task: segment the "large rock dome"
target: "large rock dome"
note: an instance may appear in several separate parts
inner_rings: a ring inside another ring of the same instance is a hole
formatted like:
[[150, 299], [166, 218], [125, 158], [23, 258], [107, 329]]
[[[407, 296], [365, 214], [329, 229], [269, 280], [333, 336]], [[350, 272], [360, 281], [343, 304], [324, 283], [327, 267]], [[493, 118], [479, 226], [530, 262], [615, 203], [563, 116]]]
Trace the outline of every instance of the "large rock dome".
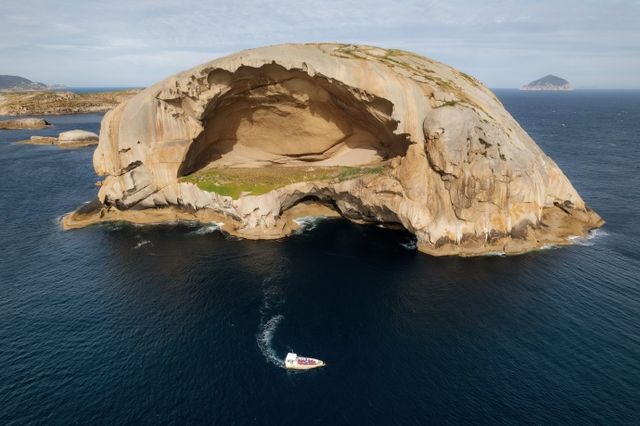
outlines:
[[251, 49], [220, 58], [178, 74], [148, 88], [105, 115], [93, 164], [97, 172], [104, 177], [96, 202], [66, 217], [65, 224], [70, 228], [101, 220], [121, 219], [146, 222], [193, 218], [202, 221], [223, 221], [226, 231], [248, 238], [282, 237], [291, 231], [292, 212], [302, 205], [322, 205], [353, 221], [401, 226], [416, 236], [419, 250], [433, 254], [479, 254], [498, 250], [521, 252], [550, 243], [563, 243], [572, 235], [582, 235], [604, 222], [587, 207], [564, 174], [513, 119], [491, 91], [474, 78], [441, 63], [406, 51], [340, 44], [290, 44]]

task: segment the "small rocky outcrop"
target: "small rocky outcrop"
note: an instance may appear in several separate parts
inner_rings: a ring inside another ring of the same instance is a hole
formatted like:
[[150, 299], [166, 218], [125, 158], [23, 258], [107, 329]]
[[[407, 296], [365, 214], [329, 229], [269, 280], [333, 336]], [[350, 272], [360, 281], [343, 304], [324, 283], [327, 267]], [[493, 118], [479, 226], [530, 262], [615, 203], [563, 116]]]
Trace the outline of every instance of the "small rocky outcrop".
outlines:
[[77, 145], [97, 145], [99, 139], [98, 135], [92, 132], [81, 130], [73, 130], [60, 133], [58, 137], [58, 144], [62, 146]]
[[92, 132], [81, 130], [70, 130], [72, 131], [61, 132], [58, 137], [42, 136], [31, 136], [29, 140], [22, 141], [21, 143], [39, 145], [57, 145], [62, 148], [79, 148], [98, 144], [98, 135]]
[[519, 253], [551, 243], [566, 243], [572, 235], [583, 235], [604, 222], [591, 211], [556, 164], [546, 156], [497, 100], [494, 94], [474, 78], [444, 64], [405, 51], [339, 44], [276, 45], [248, 50], [209, 62], [171, 77], [147, 89], [105, 115], [93, 163], [98, 174], [104, 176], [96, 201], [63, 218], [67, 229], [115, 219], [151, 224], [182, 219], [223, 222], [225, 231], [246, 238], [279, 238], [293, 231], [292, 219], [303, 209], [307, 215], [314, 204], [320, 212], [331, 211], [355, 222], [401, 226], [416, 236], [418, 250], [435, 255], [474, 255], [497, 251]]
[[39, 118], [23, 118], [19, 119], [0, 120], [0, 130], [8, 130], [31, 129], [42, 129], [50, 126], [50, 123], [43, 119]]

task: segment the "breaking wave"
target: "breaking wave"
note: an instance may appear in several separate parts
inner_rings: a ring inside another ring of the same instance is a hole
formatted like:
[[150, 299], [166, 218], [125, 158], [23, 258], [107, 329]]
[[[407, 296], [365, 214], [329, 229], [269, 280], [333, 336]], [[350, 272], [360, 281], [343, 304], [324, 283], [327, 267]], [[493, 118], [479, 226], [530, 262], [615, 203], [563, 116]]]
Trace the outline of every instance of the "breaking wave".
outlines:
[[598, 240], [609, 235], [607, 232], [601, 229], [596, 229], [591, 231], [585, 236], [570, 236], [569, 239], [573, 244], [583, 246], [593, 246], [596, 242]]
[[116, 221], [114, 222], [107, 222], [100, 225], [109, 232], [114, 232], [123, 230], [123, 229], [128, 225], [123, 222]]
[[203, 235], [217, 232], [222, 230], [223, 226], [223, 223], [214, 223], [210, 224], [204, 225], [193, 231], [189, 233], [192, 235]]
[[417, 248], [417, 241], [414, 240], [403, 243], [400, 244], [400, 245], [407, 250], [411, 251], [415, 251]]
[[488, 252], [480, 255], [480, 256], [493, 257], [505, 257], [507, 256], [505, 252], [503, 251], [494, 251], [492, 252]]
[[301, 234], [306, 231], [310, 231], [316, 228], [318, 224], [322, 221], [328, 218], [325, 216], [305, 216], [294, 219], [293, 221], [300, 226], [299, 228], [294, 231], [294, 234]]
[[143, 240], [139, 242], [132, 248], [137, 249], [147, 245], [154, 245], [148, 240]]

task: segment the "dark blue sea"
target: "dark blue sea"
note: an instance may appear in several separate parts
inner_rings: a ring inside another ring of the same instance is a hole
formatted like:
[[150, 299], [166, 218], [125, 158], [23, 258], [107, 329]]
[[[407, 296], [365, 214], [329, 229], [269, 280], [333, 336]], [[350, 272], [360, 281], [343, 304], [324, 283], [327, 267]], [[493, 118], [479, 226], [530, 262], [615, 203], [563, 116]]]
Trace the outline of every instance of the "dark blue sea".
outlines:
[[[608, 222], [602, 230], [570, 247], [549, 249], [516, 257], [434, 258], [414, 251], [412, 237], [402, 232], [333, 220], [309, 222], [305, 231], [281, 241], [245, 241], [227, 237], [213, 226], [141, 227], [113, 224], [66, 232], [57, 224], [60, 216], [96, 196], [97, 186], [91, 163], [92, 149], [70, 150], [12, 143], [34, 134], [53, 134], [76, 127], [98, 132], [101, 115], [48, 116], [55, 128], [39, 131], [0, 131], [0, 424], [174, 424], [295, 425], [554, 424], [640, 424], [640, 91], [577, 91], [569, 93], [539, 93], [499, 90], [498, 97], [541, 147], [557, 162], [587, 202]], [[328, 366], [308, 373], [289, 373], [277, 365], [288, 351], [321, 358]]]

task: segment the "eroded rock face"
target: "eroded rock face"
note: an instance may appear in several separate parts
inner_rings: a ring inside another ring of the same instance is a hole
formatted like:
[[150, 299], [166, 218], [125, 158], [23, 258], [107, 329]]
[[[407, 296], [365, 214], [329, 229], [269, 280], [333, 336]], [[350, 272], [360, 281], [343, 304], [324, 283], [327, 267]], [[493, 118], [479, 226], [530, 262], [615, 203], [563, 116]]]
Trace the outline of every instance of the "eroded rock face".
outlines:
[[[543, 153], [486, 87], [476, 80], [448, 66], [408, 52], [364, 46], [319, 44], [311, 45], [284, 45], [248, 50], [210, 62], [157, 83], [105, 115], [94, 160], [95, 170], [105, 177], [98, 195], [102, 219], [139, 216], [146, 209], [156, 217], [162, 208], [180, 209], [201, 217], [207, 212], [226, 218], [228, 231], [249, 238], [270, 238], [287, 234], [286, 212], [303, 200], [313, 199], [334, 207], [341, 215], [355, 221], [399, 224], [417, 236], [419, 250], [434, 254], [477, 254], [498, 250], [520, 252], [585, 233], [604, 222], [587, 206], [555, 163]], [[260, 195], [241, 196], [237, 199], [206, 191], [179, 178], [207, 168], [315, 167], [383, 164], [384, 172], [344, 180], [296, 182]], [[67, 225], [87, 222], [86, 217], [68, 216]]]

